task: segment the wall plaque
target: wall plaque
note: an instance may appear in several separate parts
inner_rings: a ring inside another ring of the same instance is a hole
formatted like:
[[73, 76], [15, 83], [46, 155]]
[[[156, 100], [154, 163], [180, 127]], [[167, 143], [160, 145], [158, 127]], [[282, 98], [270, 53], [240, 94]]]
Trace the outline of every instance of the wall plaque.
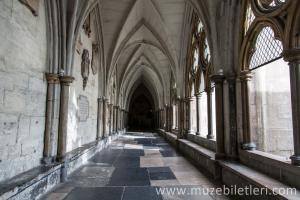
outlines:
[[77, 114], [78, 120], [81, 122], [86, 122], [89, 116], [89, 102], [87, 97], [82, 95], [80, 95], [77, 100], [78, 107]]

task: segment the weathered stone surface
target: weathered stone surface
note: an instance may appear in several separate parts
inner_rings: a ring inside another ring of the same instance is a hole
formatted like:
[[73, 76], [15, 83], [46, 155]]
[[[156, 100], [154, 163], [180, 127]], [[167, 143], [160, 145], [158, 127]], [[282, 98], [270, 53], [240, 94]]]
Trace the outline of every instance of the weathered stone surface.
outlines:
[[46, 83], [43, 77], [46, 70], [46, 24], [44, 6], [44, 1], [41, 1], [40, 13], [39, 17], [34, 17], [30, 11], [17, 0], [5, 0], [0, 2], [0, 27], [2, 27], [0, 33], [0, 41], [1, 45], [0, 52], [0, 147], [1, 154], [0, 171], [0, 182], [39, 165], [42, 156], [43, 138], [43, 134], [45, 123], [44, 117], [45, 113], [46, 93]]

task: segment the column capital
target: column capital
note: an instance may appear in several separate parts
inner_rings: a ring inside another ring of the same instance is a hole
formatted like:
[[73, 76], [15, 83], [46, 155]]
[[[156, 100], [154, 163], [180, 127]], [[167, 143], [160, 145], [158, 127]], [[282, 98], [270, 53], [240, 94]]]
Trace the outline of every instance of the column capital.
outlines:
[[236, 82], [236, 81], [239, 77], [237, 75], [233, 74], [234, 75], [230, 75], [226, 76], [226, 81], [229, 82]]
[[193, 101], [195, 98], [196, 97], [190, 96], [188, 97], [186, 97], [185, 100], [186, 103]]
[[100, 97], [96, 100], [98, 100], [98, 102], [104, 102], [106, 100], [102, 97]]
[[202, 95], [202, 93], [198, 93], [196, 94], [195, 95], [195, 96], [197, 99], [201, 97]]
[[45, 73], [46, 79], [49, 84], [59, 84], [60, 80], [59, 82], [59, 75], [58, 74], [50, 73]]
[[293, 49], [288, 49], [283, 51], [282, 55], [285, 61], [288, 62], [293, 62], [300, 63], [300, 48], [291, 48]]
[[253, 76], [252, 72], [248, 70], [245, 70], [240, 72], [240, 76], [239, 77], [241, 81], [250, 81], [251, 80]]
[[215, 75], [211, 75], [210, 77], [213, 82], [217, 84], [219, 83], [223, 83], [225, 79], [225, 76], [222, 74], [213, 74]]
[[70, 76], [60, 76], [59, 78], [62, 85], [66, 85], [68, 86], [76, 79], [74, 77]]

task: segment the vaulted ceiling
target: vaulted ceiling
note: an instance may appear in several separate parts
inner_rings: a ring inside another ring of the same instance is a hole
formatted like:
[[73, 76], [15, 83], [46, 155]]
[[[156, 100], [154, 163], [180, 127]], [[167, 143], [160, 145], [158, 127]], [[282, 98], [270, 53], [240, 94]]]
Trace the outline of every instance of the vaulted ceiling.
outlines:
[[[176, 72], [179, 67], [179, 63], [182, 47], [182, 38], [187, 0], [101, 0], [100, 4], [103, 32], [104, 49], [106, 61], [107, 78], [108, 82], [116, 75], [118, 89], [120, 94], [124, 99], [128, 99], [137, 85], [142, 83], [147, 86], [156, 101], [161, 104], [167, 102], [170, 94], [167, 92], [170, 87], [170, 83], [171, 73], [176, 78]], [[128, 106], [128, 101], [123, 103]]]

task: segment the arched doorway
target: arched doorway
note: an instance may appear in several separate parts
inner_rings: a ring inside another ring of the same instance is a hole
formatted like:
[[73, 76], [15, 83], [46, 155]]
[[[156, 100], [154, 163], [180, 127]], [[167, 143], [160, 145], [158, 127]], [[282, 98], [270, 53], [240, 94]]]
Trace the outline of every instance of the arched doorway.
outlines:
[[137, 87], [137, 88], [133, 94], [130, 102], [129, 113], [129, 119], [128, 123], [130, 132], [131, 131], [150, 131], [154, 130], [154, 102], [151, 94], [147, 88], [142, 84], [141, 85]]

